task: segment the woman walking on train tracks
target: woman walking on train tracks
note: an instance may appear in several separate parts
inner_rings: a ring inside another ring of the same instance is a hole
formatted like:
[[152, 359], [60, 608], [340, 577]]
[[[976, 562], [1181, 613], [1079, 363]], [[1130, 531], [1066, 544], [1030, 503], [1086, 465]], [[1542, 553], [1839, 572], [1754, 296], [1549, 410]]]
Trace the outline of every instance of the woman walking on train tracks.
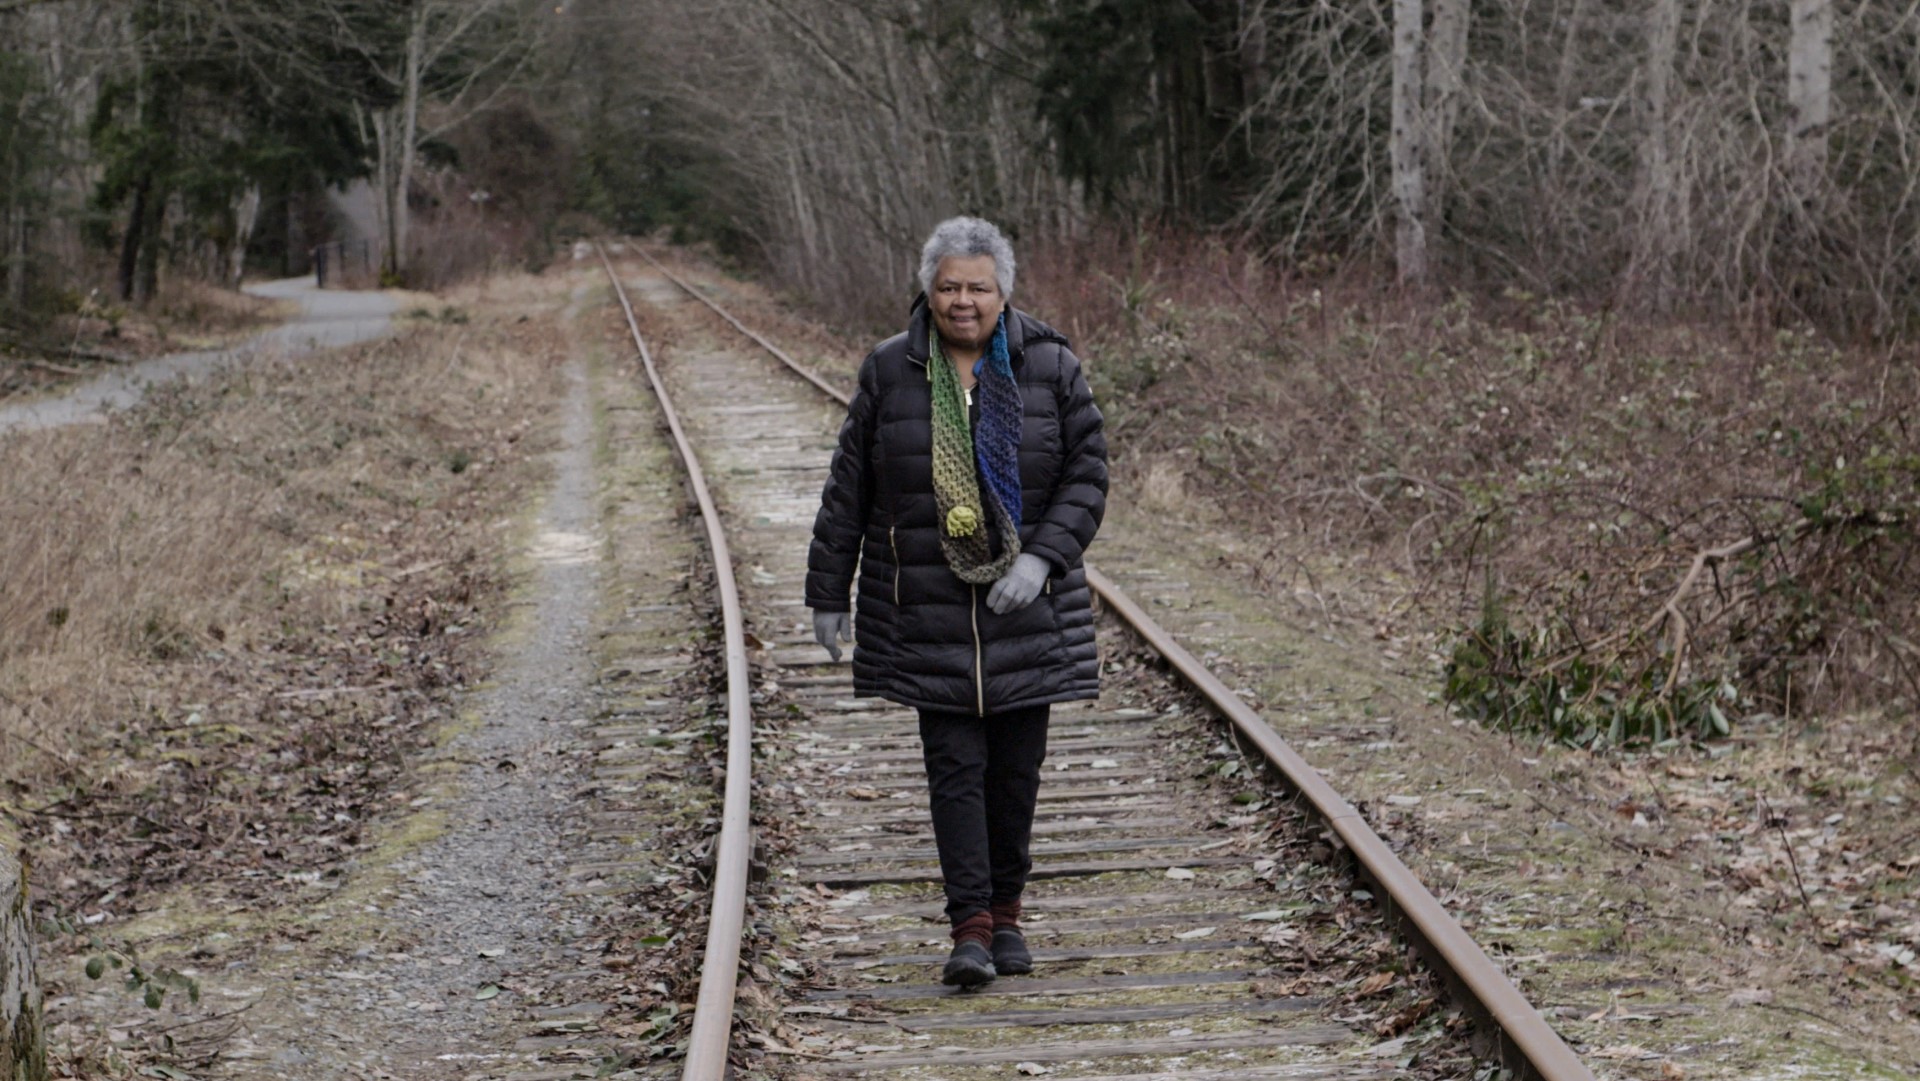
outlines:
[[[942, 981], [968, 988], [1033, 965], [1018, 923], [1051, 703], [1098, 696], [1098, 670], [1090, 596], [1082, 558], [1102, 519], [1108, 477], [1102, 421], [1075, 356], [1060, 333], [1008, 304], [1016, 277], [1013, 250], [995, 225], [963, 216], [939, 224], [923, 247], [916, 298], [906, 332], [883, 341], [866, 357], [832, 463], [814, 528], [806, 587], [817, 639], [838, 661], [841, 641], [855, 641], [852, 662], [856, 694], [886, 698], [918, 710], [933, 822], [954, 944]], [[859, 569], [857, 639], [850, 632], [850, 591]]]

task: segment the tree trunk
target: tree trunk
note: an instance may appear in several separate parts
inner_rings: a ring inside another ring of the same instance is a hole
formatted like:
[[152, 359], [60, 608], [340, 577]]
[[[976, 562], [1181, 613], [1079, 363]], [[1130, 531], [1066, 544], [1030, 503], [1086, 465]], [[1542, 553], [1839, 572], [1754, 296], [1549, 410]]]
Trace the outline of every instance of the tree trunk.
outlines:
[[[4, 193], [5, 203], [0, 209], [0, 227], [4, 227], [6, 251], [4, 258], [0, 258], [0, 279], [5, 283], [3, 307], [18, 311], [24, 309], [25, 289], [25, 273], [26, 201], [23, 195], [24, 159], [25, 151], [16, 145], [8, 156], [8, 175], [0, 193]], [[22, 129], [24, 106], [19, 113], [6, 118], [8, 123]], [[14, 20], [0, 20], [0, 27]], [[14, 28], [7, 26], [8, 33]]]
[[166, 225], [167, 213], [173, 197], [170, 191], [148, 191], [146, 201], [146, 220], [141, 229], [144, 236], [136, 262], [136, 272], [133, 285], [133, 298], [136, 303], [143, 305], [153, 300], [157, 292], [158, 267]]
[[24, 209], [11, 220], [9, 243], [7, 293], [7, 305], [16, 311], [24, 311], [27, 301], [28, 257], [29, 226]]
[[[1241, 29], [1239, 37], [1239, 60], [1243, 83], [1242, 98], [1245, 108], [1250, 110], [1261, 99], [1267, 88], [1268, 25], [1258, 5], [1250, 4], [1248, 0], [1240, 0], [1239, 24]], [[1243, 151], [1248, 162], [1254, 161], [1259, 148], [1256, 142], [1255, 124], [1242, 124], [1241, 129], [1244, 142]]]
[[234, 212], [234, 229], [231, 248], [228, 253], [225, 274], [228, 285], [237, 289], [241, 284], [245, 269], [246, 253], [257, 222], [262, 197], [259, 184], [249, 185]]
[[1797, 206], [1804, 209], [1816, 199], [1825, 178], [1832, 101], [1833, 25], [1833, 0], [1791, 0], [1791, 37], [1788, 58], [1788, 98], [1791, 114], [1786, 153], [1787, 181]]
[[1648, 44], [1640, 166], [1638, 227], [1628, 282], [1657, 308], [1665, 308], [1670, 300], [1672, 262], [1680, 223], [1676, 220], [1677, 176], [1672, 158], [1671, 89], [1677, 52], [1682, 0], [1653, 0], [1648, 15]]
[[1426, 185], [1424, 151], [1423, 84], [1421, 65], [1422, 0], [1394, 0], [1390, 161], [1396, 220], [1396, 255], [1398, 278], [1403, 285], [1424, 286], [1428, 280], [1426, 222]]
[[425, 5], [416, 5], [409, 30], [403, 78], [403, 96], [399, 128], [391, 152], [395, 155], [393, 189], [389, 195], [389, 250], [387, 254], [388, 269], [396, 281], [404, 281], [409, 261], [410, 210], [409, 197], [418, 135], [428, 11]]
[[391, 172], [393, 167], [392, 110], [388, 109], [362, 114], [357, 108], [356, 116], [360, 118], [363, 139], [370, 134], [375, 155], [373, 176], [371, 182], [373, 189], [372, 201], [377, 235], [383, 247], [379, 263], [383, 271], [390, 269], [385, 251], [391, 248], [393, 229], [391, 194], [393, 187]]
[[1451, 176], [1449, 164], [1454, 130], [1462, 105], [1469, 36], [1470, 10], [1468, 0], [1434, 0], [1425, 71], [1426, 142], [1423, 157], [1428, 185], [1425, 233], [1431, 237], [1439, 235]]
[[148, 215], [147, 205], [152, 185], [152, 176], [148, 174], [135, 183], [126, 232], [123, 237], [117, 270], [117, 282], [120, 300], [130, 302], [135, 296], [137, 273]]
[[41, 993], [36, 981], [26, 877], [21, 865], [8, 847], [0, 841], [0, 1081], [44, 1081], [48, 1077], [43, 1027]]
[[411, 18], [400, 80], [401, 100], [396, 107], [382, 110], [372, 116], [376, 143], [378, 196], [376, 203], [384, 241], [383, 272], [391, 281], [403, 281], [407, 272], [410, 225], [409, 198], [419, 126], [427, 14], [426, 5], [416, 5]]
[[28, 250], [29, 223], [26, 202], [21, 196], [21, 167], [16, 157], [12, 177], [7, 188], [9, 205], [0, 217], [6, 228], [6, 255], [4, 259], [5, 283], [5, 300], [3, 306], [17, 312], [25, 309], [27, 296]]

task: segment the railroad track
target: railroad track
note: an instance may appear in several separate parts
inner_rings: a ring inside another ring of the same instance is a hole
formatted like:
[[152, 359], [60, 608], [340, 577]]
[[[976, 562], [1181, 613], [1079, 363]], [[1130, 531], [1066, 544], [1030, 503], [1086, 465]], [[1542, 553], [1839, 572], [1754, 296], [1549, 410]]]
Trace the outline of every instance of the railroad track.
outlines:
[[[799, 597], [810, 525], [846, 397], [638, 248], [646, 265], [623, 273], [602, 249], [601, 258], [685, 460], [714, 546], [726, 616], [729, 727], [725, 809], [715, 850], [714, 905], [684, 1077], [696, 1081], [727, 1077], [730, 1055], [769, 1073], [798, 1077], [1007, 1078], [1042, 1074], [1085, 1081], [1344, 1079], [1471, 1074], [1475, 1055], [1519, 1076], [1571, 1081], [1592, 1075], [1361, 818], [1252, 711], [1096, 571], [1107, 689], [1099, 701], [1056, 707], [1035, 830], [1035, 872], [1026, 907], [1037, 972], [961, 993], [936, 981], [948, 945], [912, 710], [853, 696], [849, 669], [814, 644]], [[753, 839], [748, 820], [759, 822], [772, 879], [761, 893], [757, 967], [776, 965], [799, 986], [792, 996], [735, 1003]], [[685, 342], [742, 334], [782, 365], [730, 348], [690, 345], [658, 359], [642, 335], [626, 285]], [[1425, 961], [1412, 970], [1389, 927]], [[732, 567], [752, 568], [736, 588]]]

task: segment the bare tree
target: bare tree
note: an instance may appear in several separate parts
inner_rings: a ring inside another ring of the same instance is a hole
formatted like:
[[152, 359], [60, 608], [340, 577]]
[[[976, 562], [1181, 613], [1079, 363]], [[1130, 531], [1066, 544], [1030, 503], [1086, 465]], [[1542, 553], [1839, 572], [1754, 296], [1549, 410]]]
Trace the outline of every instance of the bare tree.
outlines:
[[608, 17], [627, 27], [637, 51], [633, 89], [659, 105], [650, 133], [655, 146], [723, 165], [738, 186], [727, 195], [740, 201], [728, 224], [781, 277], [845, 301], [838, 313], [850, 321], [896, 320], [912, 279], [911, 254], [932, 222], [960, 211], [996, 215], [1017, 232], [1072, 224], [1080, 199], [1057, 169], [1054, 149], [1033, 130], [1034, 98], [1030, 67], [1020, 56], [1024, 29], [993, 4], [959, 21], [928, 0], [889, 3], [818, 0], [715, 0], [692, 15], [671, 5], [586, 5], [577, 16], [602, 37]]
[[355, 28], [354, 45], [391, 98], [388, 102], [362, 109], [362, 126], [375, 150], [374, 174], [386, 272], [396, 279], [404, 279], [410, 255], [411, 215], [409, 200], [420, 150], [486, 108], [508, 90], [536, 56], [546, 5], [528, 0], [416, 0], [399, 4], [375, 2], [371, 20], [366, 7], [351, 0], [334, 0], [341, 5], [337, 26]]
[[[1920, 160], [1916, 64], [1888, 44], [1913, 33], [1914, 10], [1830, 7], [1830, 94], [1850, 101], [1847, 117], [1802, 123], [1802, 150], [1785, 150], [1793, 110], [1782, 75], [1793, 53], [1789, 23], [1755, 0], [1708, 6], [1653, 0], [1627, 7], [1584, 0], [1381, 0], [1359, 5], [1297, 5], [1237, 0], [1206, 5], [1210, 53], [1186, 92], [1242, 102], [1230, 139], [1243, 171], [1236, 222], [1285, 256], [1390, 252], [1409, 283], [1428, 279], [1442, 254], [1456, 278], [1669, 306], [1681, 300], [1744, 306], [1779, 286], [1787, 251], [1780, 225], [1790, 161], [1818, 160], [1825, 129], [1848, 133], [1825, 152], [1833, 232], [1819, 274], [1794, 288], [1892, 295], [1902, 267], [1920, 268], [1911, 244], [1915, 183], [1900, 161]], [[649, 136], [725, 170], [732, 227], [784, 273], [898, 281], [900, 255], [933, 214], [957, 208], [1000, 214], [1027, 225], [1084, 221], [1087, 204], [1035, 125], [1034, 19], [1067, 7], [992, 5], [961, 23], [925, 1], [716, 0], [690, 19], [667, 3], [622, 4], [602, 14], [637, 29], [639, 80], [663, 109]], [[1193, 171], [1229, 160], [1162, 145], [1192, 138], [1193, 124], [1169, 118], [1182, 87], [1143, 68], [1128, 93], [1166, 112], [1124, 133], [1109, 157], [1134, 175], [1114, 196], [1123, 217], [1181, 217]], [[1243, 85], [1223, 96], [1215, 68], [1231, 65]]]

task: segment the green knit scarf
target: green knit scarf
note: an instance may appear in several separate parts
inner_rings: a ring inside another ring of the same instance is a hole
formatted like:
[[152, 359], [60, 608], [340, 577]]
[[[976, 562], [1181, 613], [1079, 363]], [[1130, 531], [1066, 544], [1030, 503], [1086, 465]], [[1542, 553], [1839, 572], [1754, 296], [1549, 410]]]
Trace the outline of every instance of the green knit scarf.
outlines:
[[[1003, 501], [989, 490], [983, 504], [990, 509], [991, 525], [1001, 537], [1001, 555], [993, 559], [986, 521], [982, 520], [983, 492], [976, 472], [973, 434], [957, 373], [940, 351], [937, 331], [929, 331], [928, 375], [932, 385], [932, 440], [934, 488], [941, 526], [940, 537], [944, 557], [960, 579], [975, 584], [992, 584], [1005, 574], [1020, 553], [1019, 531]], [[983, 398], [983, 409], [991, 399]]]

